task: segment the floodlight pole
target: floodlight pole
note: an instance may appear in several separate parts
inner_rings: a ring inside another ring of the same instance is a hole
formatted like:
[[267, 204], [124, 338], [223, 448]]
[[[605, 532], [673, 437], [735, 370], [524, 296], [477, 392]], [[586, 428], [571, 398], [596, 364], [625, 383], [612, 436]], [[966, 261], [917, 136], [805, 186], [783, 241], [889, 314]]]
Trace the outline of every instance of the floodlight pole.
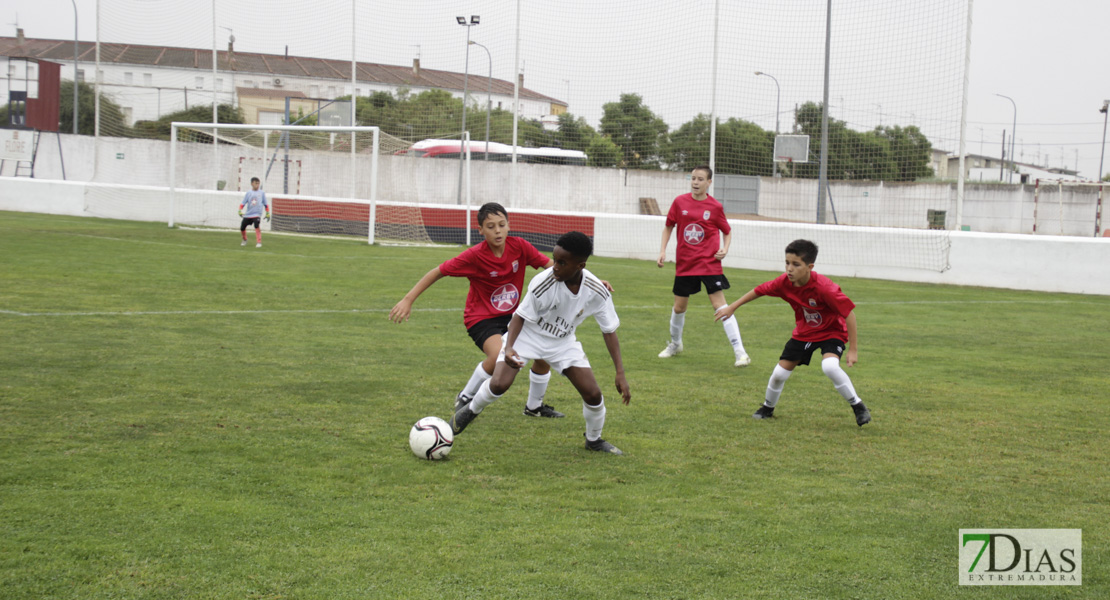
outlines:
[[[775, 128], [776, 140], [779, 133], [780, 127], [779, 117], [780, 111], [780, 105], [781, 91], [779, 83], [775, 77], [767, 73], [756, 70], [755, 75], [760, 76], [768, 76], [775, 82], [776, 88], [776, 123]], [[773, 168], [773, 177], [779, 177], [777, 166], [776, 158], [773, 154], [772, 158]]]
[[477, 15], [471, 15], [469, 23], [464, 16], [456, 16], [457, 23], [467, 28], [467, 39], [466, 44], [464, 80], [462, 123], [460, 138], [460, 153], [457, 198], [457, 204], [462, 205], [463, 172], [465, 164], [463, 147], [466, 128], [467, 102], [468, 88], [469, 57], [470, 35], [470, 28], [479, 24], [480, 17]]
[[1011, 138], [1010, 157], [1011, 169], [1007, 176], [1007, 181], [1012, 183], [1012, 178], [1013, 172], [1016, 167], [1014, 160], [1014, 142], [1016, 139], [1016, 102], [1008, 96], [996, 93], [995, 95], [1009, 100], [1013, 106], [1013, 125], [1011, 131]]
[[486, 126], [485, 155], [484, 160], [489, 161], [490, 118], [491, 114], [491, 98], [492, 76], [492, 60], [491, 55], [487, 47], [477, 42], [470, 41], [468, 45], [477, 45], [487, 52], [489, 68], [489, 74], [487, 80], [487, 121]]
[[1102, 141], [1102, 147], [1100, 157], [1099, 170], [1097, 174], [1097, 181], [1101, 182], [1104, 176], [1103, 171], [1103, 163], [1105, 152], [1107, 125], [1107, 120], [1108, 112], [1110, 112], [1110, 100], [1105, 100], [1099, 112], [1104, 115], [1104, 129]]
[[70, 0], [73, 4], [74, 14], [74, 65], [73, 88], [73, 115], [72, 120], [73, 134], [78, 135], [78, 82], [77, 78], [79, 50], [78, 49], [78, 13], [75, 0]]

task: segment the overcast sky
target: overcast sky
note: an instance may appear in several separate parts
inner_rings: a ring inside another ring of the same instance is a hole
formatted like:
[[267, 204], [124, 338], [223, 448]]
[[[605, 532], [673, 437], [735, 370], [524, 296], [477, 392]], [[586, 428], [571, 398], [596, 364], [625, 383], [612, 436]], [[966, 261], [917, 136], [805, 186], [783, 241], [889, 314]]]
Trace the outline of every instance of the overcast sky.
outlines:
[[[1097, 172], [1103, 136], [1102, 101], [1110, 98], [1110, 0], [974, 0], [966, 150], [998, 156], [1003, 131], [1013, 129], [1013, 105], [996, 94], [1011, 96], [1017, 105], [1017, 160], [1073, 168], [1092, 178]], [[597, 125], [602, 105], [629, 91], [643, 95], [646, 104], [674, 128], [711, 108], [713, 1], [617, 0], [601, 3], [583, 0], [529, 0], [522, 2], [520, 51], [526, 87], [569, 102], [571, 112]], [[959, 104], [958, 70], [962, 64], [963, 0], [833, 0], [831, 113], [854, 129], [868, 130], [879, 124], [919, 125], [938, 148], [957, 151]], [[775, 126], [775, 84], [753, 71], [771, 72], [781, 85], [780, 128], [789, 132], [794, 104], [821, 99], [824, 0], [720, 0], [717, 114], [753, 121], [770, 130]], [[511, 81], [516, 44], [516, 3], [509, 0], [432, 0], [385, 3], [360, 0], [355, 8], [357, 58], [364, 61], [408, 66], [418, 54], [425, 68], [463, 71], [467, 30], [455, 24], [455, 15], [481, 15], [481, 25], [470, 29], [471, 38], [490, 49], [493, 77]], [[349, 59], [352, 45], [351, 6], [347, 0], [287, 1], [221, 0], [217, 7], [217, 43], [225, 49], [232, 28], [237, 50], [282, 54], [287, 44], [292, 55]], [[211, 2], [180, 0], [101, 0], [101, 39], [109, 41], [210, 48], [213, 36]], [[61, 0], [0, 0], [4, 35], [14, 35], [16, 21], [31, 38], [73, 39], [73, 2]], [[81, 40], [96, 38], [96, 0], [76, 0]], [[484, 50], [470, 45], [470, 73], [481, 76], [491, 69]], [[929, 67], [920, 66], [921, 56], [936, 57]]]

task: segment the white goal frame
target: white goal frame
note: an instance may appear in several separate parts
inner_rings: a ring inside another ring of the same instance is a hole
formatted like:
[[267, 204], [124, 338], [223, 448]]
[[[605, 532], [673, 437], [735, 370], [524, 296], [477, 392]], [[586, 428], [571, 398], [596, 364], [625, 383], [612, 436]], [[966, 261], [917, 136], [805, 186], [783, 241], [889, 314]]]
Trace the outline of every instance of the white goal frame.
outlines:
[[1059, 214], [1061, 231], [1063, 227], [1063, 209], [1062, 205], [1064, 188], [1088, 188], [1097, 190], [1094, 219], [1094, 237], [1099, 237], [1102, 232], [1102, 209], [1105, 189], [1110, 186], [1108, 182], [1084, 181], [1079, 181], [1055, 179], [1035, 179], [1034, 191], [1033, 220], [1032, 230], [1034, 234], [1038, 233], [1038, 211], [1040, 204], [1042, 189], [1048, 189], [1055, 188], [1059, 195], [1061, 206]]
[[[362, 132], [372, 133], [372, 143], [370, 183], [370, 197], [368, 201], [370, 208], [369, 231], [369, 243], [374, 244], [374, 227], [378, 177], [380, 130], [378, 126], [317, 126], [209, 123], [182, 122], [171, 122], [171, 129], [169, 164], [169, 188], [170, 192], [168, 226], [174, 228], [174, 221], [176, 198], [176, 174], [178, 131], [183, 128], [213, 131], [213, 152], [218, 151], [218, 137], [215, 130], [234, 130], [267, 131], [349, 133], [356, 134]], [[352, 142], [350, 155], [351, 167], [350, 198], [356, 200], [357, 150]]]

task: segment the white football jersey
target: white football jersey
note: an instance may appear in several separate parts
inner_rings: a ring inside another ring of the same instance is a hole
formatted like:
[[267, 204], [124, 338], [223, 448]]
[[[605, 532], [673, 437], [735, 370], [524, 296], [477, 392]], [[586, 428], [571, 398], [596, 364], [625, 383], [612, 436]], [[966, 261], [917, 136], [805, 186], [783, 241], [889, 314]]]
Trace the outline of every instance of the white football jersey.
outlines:
[[556, 280], [553, 276], [553, 268], [548, 268], [533, 277], [527, 291], [516, 312], [525, 322], [522, 332], [559, 342], [571, 342], [576, 339], [574, 334], [577, 326], [590, 316], [594, 317], [603, 333], [614, 333], [619, 326], [619, 319], [614, 306], [611, 295], [598, 278], [586, 269], [582, 270], [582, 280], [577, 294], [572, 293], [565, 283]]

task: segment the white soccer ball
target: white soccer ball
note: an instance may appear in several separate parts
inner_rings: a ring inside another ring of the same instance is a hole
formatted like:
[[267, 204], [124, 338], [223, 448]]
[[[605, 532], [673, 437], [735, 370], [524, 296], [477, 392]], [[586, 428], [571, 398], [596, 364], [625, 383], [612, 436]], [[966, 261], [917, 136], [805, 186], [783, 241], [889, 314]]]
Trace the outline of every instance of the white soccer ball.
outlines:
[[453, 432], [451, 427], [446, 421], [434, 416], [429, 416], [421, 419], [414, 424], [410, 432], [409, 441], [411, 450], [418, 457], [430, 460], [437, 460], [446, 457], [452, 448], [453, 440]]

